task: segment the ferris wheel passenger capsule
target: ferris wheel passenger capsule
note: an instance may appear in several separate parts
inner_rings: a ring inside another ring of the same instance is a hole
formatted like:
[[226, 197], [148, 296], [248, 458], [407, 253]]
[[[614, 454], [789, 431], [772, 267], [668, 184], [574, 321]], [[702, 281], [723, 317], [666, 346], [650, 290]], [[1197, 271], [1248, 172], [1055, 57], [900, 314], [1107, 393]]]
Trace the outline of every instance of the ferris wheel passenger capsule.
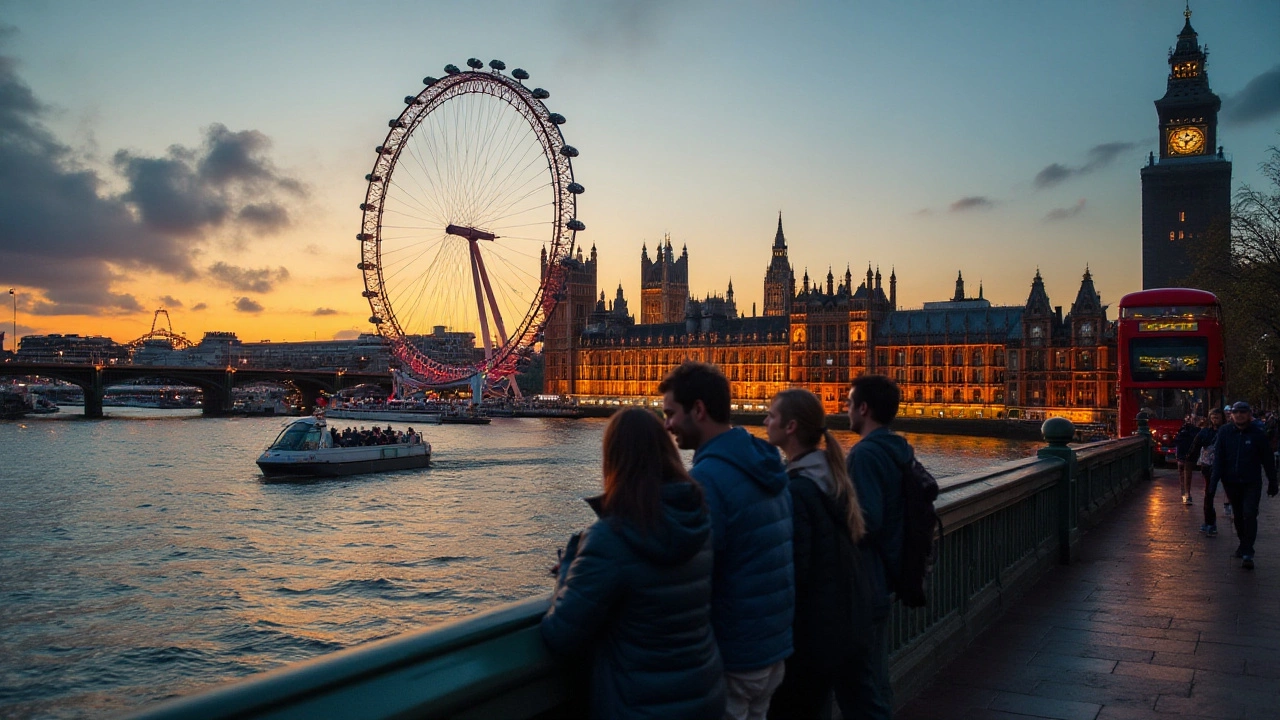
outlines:
[[374, 239], [372, 235], [368, 233], [358, 233], [356, 236], [357, 240], [362, 242]]
[[570, 145], [565, 145], [561, 147], [559, 152], [563, 155], [570, 158], [578, 157], [579, 151], [574, 147]]
[[388, 128], [401, 128], [405, 127], [405, 123], [401, 120], [397, 119], [393, 119], [388, 122]]
[[382, 177], [378, 175], [370, 173], [365, 175], [365, 180], [369, 182], [382, 182]]
[[372, 316], [368, 319], [371, 324], [378, 325], [382, 324], [384, 322], [382, 318], [377, 316]]
[[562, 115], [558, 113], [550, 113], [548, 117], [554, 124], [558, 125], [562, 125], [566, 123], [566, 118]]
[[576, 231], [584, 231], [586, 228], [585, 224], [580, 221], [576, 219], [573, 219], [568, 222], [566, 226], [570, 229]]
[[358, 208], [362, 211], [367, 211], [371, 210], [376, 209], [376, 205], [369, 203], [361, 203]]
[[515, 68], [512, 72], [512, 76], [519, 80], [527, 80], [530, 76], [528, 72], [521, 68]]
[[573, 194], [581, 194], [585, 192], [585, 187], [577, 182], [571, 182], [567, 187], [568, 191]]
[[363, 262], [357, 264], [357, 269], [363, 271], [374, 269], [376, 267], [374, 264]]
[[377, 297], [378, 293], [375, 291], [370, 290], [366, 290], [362, 292], [362, 296], [366, 298], [370, 298]]
[[448, 74], [452, 75], [457, 74], [461, 72], [457, 65], [449, 64], [444, 67], [444, 71]]
[[437, 78], [430, 76], [425, 76], [422, 81], [425, 86], [430, 86], [436, 83], [438, 80]]
[[497, 71], [501, 71], [505, 69], [505, 63], [500, 60], [494, 59], [489, 62], [490, 68]]
[[540, 100], [544, 100], [550, 97], [550, 93], [542, 88], [535, 88], [532, 92], [533, 97]]
[[477, 58], [470, 58], [466, 61], [468, 66], [473, 69], [479, 69], [483, 68], [484, 64], [482, 61]]

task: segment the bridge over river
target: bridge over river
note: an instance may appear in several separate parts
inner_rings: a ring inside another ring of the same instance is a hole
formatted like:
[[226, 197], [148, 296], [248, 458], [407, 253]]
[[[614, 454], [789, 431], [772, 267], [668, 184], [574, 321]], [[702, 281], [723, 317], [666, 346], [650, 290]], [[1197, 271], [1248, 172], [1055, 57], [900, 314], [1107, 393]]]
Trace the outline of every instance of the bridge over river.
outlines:
[[[1046, 446], [1034, 457], [944, 479], [937, 506], [945, 528], [928, 608], [909, 610], [895, 605], [891, 622], [891, 665], [899, 718], [925, 720], [1043, 718], [1094, 720], [1156, 717], [1272, 718], [1280, 704], [1280, 670], [1270, 658], [1280, 649], [1280, 555], [1250, 573], [1229, 557], [1236, 544], [1225, 521], [1217, 539], [1199, 535], [1200, 507], [1180, 504], [1176, 471], [1153, 470], [1148, 436], [1068, 447], [1074, 428], [1063, 418], [1045, 422]], [[537, 625], [550, 599], [544, 595], [428, 630], [364, 645], [160, 705], [136, 716], [148, 720], [176, 718], [395, 718], [478, 717], [539, 718], [573, 716], [585, 691], [585, 678], [555, 663], [543, 647]], [[1274, 512], [1261, 518], [1262, 548], [1280, 543], [1280, 520]]]
[[84, 416], [90, 418], [102, 418], [105, 389], [110, 386], [144, 378], [163, 379], [200, 388], [203, 394], [202, 409], [206, 416], [224, 415], [232, 410], [232, 389], [237, 386], [261, 382], [273, 382], [293, 385], [301, 393], [303, 412], [310, 412], [322, 392], [334, 393], [344, 388], [369, 383], [390, 387], [392, 382], [391, 374], [341, 371], [258, 369], [251, 368], [123, 365], [91, 365], [60, 363], [9, 362], [0, 364], [0, 377], [40, 376], [65, 381], [79, 386], [84, 392]]

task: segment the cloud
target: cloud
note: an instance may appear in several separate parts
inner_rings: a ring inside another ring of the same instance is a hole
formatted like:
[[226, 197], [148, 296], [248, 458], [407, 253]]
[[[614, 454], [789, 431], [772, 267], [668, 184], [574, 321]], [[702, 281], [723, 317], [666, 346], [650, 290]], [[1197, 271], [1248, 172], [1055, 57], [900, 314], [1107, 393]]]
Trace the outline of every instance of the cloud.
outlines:
[[669, 0], [563, 0], [560, 4], [562, 27], [570, 30], [576, 41], [627, 56], [650, 53], [656, 50], [667, 36], [667, 28], [678, 21], [685, 7], [682, 3]]
[[1087, 151], [1087, 158], [1085, 163], [1075, 168], [1054, 162], [1037, 173], [1032, 183], [1038, 189], [1053, 187], [1074, 176], [1089, 174], [1108, 166], [1118, 157], [1137, 146], [1133, 142], [1109, 142], [1094, 146]]
[[275, 269], [267, 268], [251, 269], [238, 267], [224, 262], [218, 262], [208, 268], [207, 274], [210, 279], [217, 283], [239, 291], [261, 293], [271, 293], [276, 283], [283, 282], [289, 279], [290, 275], [288, 269], [282, 266]]
[[1081, 197], [1074, 206], [1067, 208], [1056, 208], [1049, 211], [1043, 219], [1043, 223], [1056, 222], [1068, 219], [1077, 215], [1084, 211], [1086, 204], [1086, 200]]
[[238, 297], [234, 303], [234, 307], [237, 312], [248, 313], [257, 313], [263, 311], [264, 307], [256, 301], [248, 297]]
[[986, 196], [966, 196], [952, 203], [949, 208], [951, 212], [963, 212], [972, 210], [989, 209], [995, 206], [995, 202]]
[[912, 213], [915, 217], [927, 217], [933, 214], [931, 208], [922, 208]]
[[[18, 74], [16, 59], [0, 53], [0, 284], [21, 286], [41, 295], [29, 311], [43, 315], [114, 315], [143, 311], [136, 297], [117, 288], [140, 273], [157, 273], [188, 281], [201, 275], [192, 260], [215, 234], [248, 232], [255, 236], [282, 229], [290, 222], [289, 206], [306, 196], [304, 185], [277, 169], [266, 155], [270, 140], [256, 130], [234, 132], [217, 123], [207, 128], [202, 144], [194, 149], [173, 145], [159, 158], [123, 150], [112, 154], [109, 168], [125, 182], [121, 191], [112, 191], [113, 180], [92, 168], [92, 159], [56, 137], [44, 123], [50, 111]], [[12, 30], [0, 33], [2, 47]]]
[[320, 307], [315, 309], [312, 313], [313, 316], [327, 316], [334, 315], [338, 314], [338, 311], [334, 309], [325, 307]]
[[1280, 64], [1251, 79], [1240, 92], [1224, 100], [1224, 119], [1234, 123], [1244, 124], [1269, 118], [1280, 113]]
[[337, 340], [350, 340], [357, 339], [361, 333], [361, 331], [354, 329], [340, 330], [334, 334], [332, 339]]
[[207, 309], [207, 303], [201, 302], [191, 307], [191, 312], [199, 312]]
[[182, 308], [184, 304], [178, 299], [169, 295], [164, 295], [159, 298], [160, 303], [165, 306], [173, 308]]

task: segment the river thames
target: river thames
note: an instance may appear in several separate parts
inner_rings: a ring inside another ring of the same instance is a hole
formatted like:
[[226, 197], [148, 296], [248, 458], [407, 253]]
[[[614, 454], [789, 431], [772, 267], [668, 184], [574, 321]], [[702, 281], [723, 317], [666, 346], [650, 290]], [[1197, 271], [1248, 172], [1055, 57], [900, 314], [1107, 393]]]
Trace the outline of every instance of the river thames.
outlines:
[[[433, 462], [425, 469], [308, 483], [265, 484], [253, 461], [285, 421], [278, 418], [203, 419], [197, 412], [110, 408], [108, 421], [79, 421], [79, 408], [67, 407], [58, 415], [0, 423], [0, 717], [85, 717], [117, 712], [342, 648], [416, 629], [552, 589], [548, 570], [567, 536], [594, 519], [581, 498], [599, 491], [599, 459], [604, 420], [496, 419], [488, 426], [420, 426], [433, 446]], [[1034, 454], [1035, 442], [908, 434], [923, 461], [939, 478]], [[838, 432], [846, 445], [857, 437]]]

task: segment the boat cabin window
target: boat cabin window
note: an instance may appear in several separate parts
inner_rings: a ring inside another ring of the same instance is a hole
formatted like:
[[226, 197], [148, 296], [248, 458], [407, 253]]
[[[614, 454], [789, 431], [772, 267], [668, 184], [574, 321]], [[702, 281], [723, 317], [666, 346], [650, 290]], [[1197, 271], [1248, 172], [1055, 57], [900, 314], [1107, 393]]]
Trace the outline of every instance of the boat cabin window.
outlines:
[[321, 430], [320, 426], [307, 423], [295, 423], [286, 427], [272, 444], [269, 449], [290, 451], [313, 450], [319, 448], [321, 437]]

